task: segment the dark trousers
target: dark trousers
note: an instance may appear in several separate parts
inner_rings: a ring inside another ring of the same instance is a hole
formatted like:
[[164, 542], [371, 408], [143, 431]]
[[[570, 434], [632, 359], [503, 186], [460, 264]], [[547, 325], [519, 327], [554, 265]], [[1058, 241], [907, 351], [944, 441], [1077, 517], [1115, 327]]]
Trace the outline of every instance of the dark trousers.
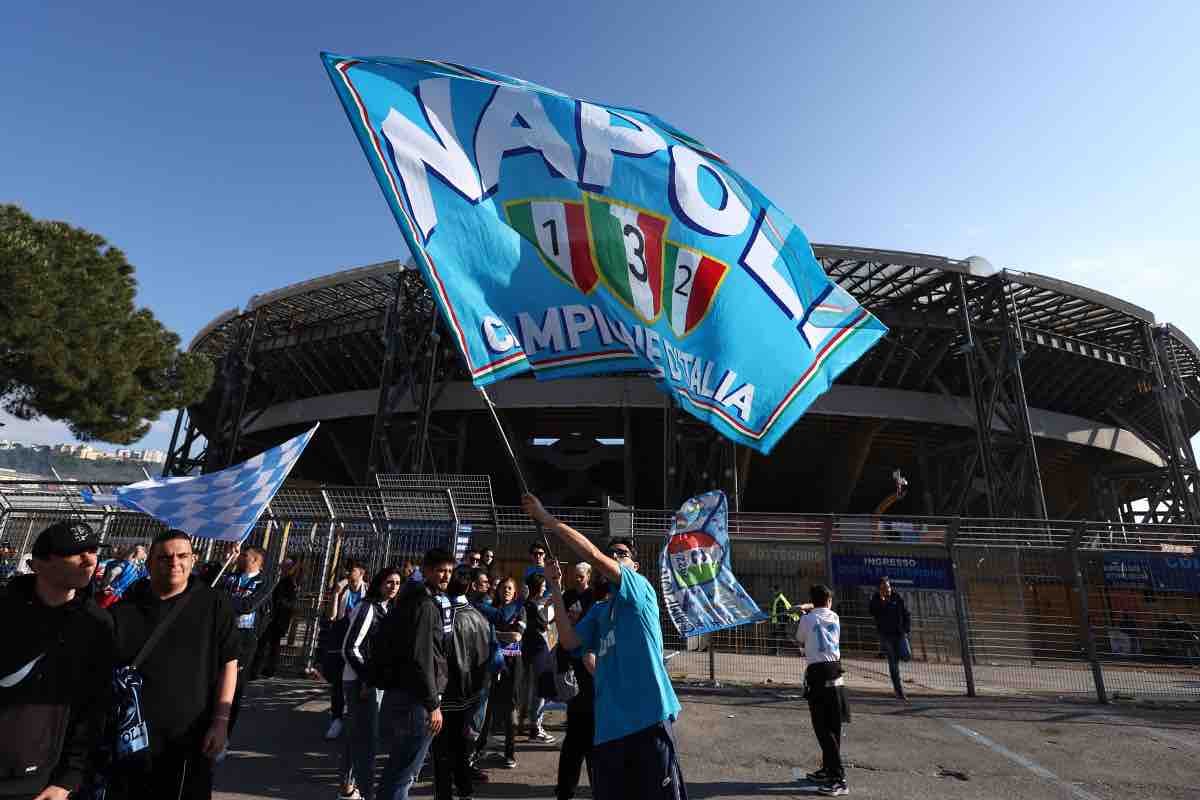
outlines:
[[286, 636], [290, 626], [291, 620], [290, 616], [277, 617], [273, 616], [258, 644], [251, 669], [250, 680], [257, 680], [260, 676], [271, 678], [276, 674], [281, 649], [282, 639]]
[[810, 688], [808, 699], [813, 728], [822, 752], [822, 769], [834, 780], [844, 780], [844, 770], [840, 752], [843, 700], [839, 690], [835, 688]]
[[560, 753], [556, 791], [557, 800], [572, 800], [578, 787], [582, 766], [586, 759], [588, 765], [589, 783], [594, 784], [594, 778], [591, 755], [593, 747], [595, 716], [591, 710], [573, 710], [568, 705], [566, 732]]
[[469, 797], [473, 792], [473, 784], [471, 768], [468, 761], [474, 743], [465, 737], [465, 726], [474, 709], [452, 711], [443, 709], [443, 728], [433, 741], [434, 776], [435, 796], [438, 800], [453, 800], [452, 784], [459, 797]]
[[493, 723], [494, 706], [489, 695], [484, 701], [484, 715], [482, 723], [479, 730], [479, 734], [474, 744], [473, 752], [475, 756], [481, 755], [486, 748], [489, 740]]
[[490, 719], [488, 730], [498, 736], [504, 736], [504, 758], [512, 759], [515, 755], [515, 731], [514, 718], [516, 699], [517, 679], [520, 663], [520, 656], [505, 657], [505, 670], [496, 678], [489, 696], [487, 714]]
[[194, 742], [167, 744], [162, 751], [153, 756], [150, 771], [130, 775], [123, 775], [113, 781], [106, 796], [111, 800], [211, 800], [213, 787], [212, 761], [201, 752], [198, 744]]
[[677, 757], [671, 724], [668, 720], [621, 738], [595, 745], [592, 754], [592, 768], [595, 781], [593, 796], [598, 800], [687, 800], [687, 792]]
[[345, 704], [343, 678], [344, 660], [339, 653], [326, 653], [322, 660], [321, 667], [322, 674], [330, 684], [331, 718], [335, 720], [342, 718], [345, 712]]
[[884, 634], [880, 633], [880, 642], [887, 659], [889, 674], [895, 694], [899, 697], [903, 697], [904, 695], [899, 668], [902, 634]]

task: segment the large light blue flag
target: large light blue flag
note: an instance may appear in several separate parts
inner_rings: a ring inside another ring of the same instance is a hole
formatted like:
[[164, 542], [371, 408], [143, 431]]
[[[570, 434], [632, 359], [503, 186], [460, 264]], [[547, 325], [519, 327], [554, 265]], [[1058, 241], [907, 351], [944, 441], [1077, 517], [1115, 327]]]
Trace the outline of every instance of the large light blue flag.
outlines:
[[713, 491], [689, 499], [677, 511], [660, 556], [661, 588], [667, 612], [682, 637], [693, 637], [748, 623], [762, 621], [768, 618], [738, 582], [733, 573], [730, 562], [731, 547], [728, 534], [728, 508], [726, 496], [722, 491]]
[[246, 538], [290, 472], [320, 424], [311, 429], [242, 463], [217, 472], [195, 477], [178, 477], [145, 481], [117, 488], [112, 495], [97, 495], [85, 490], [82, 494], [86, 502], [99, 505], [120, 505], [154, 517], [170, 527], [181, 530], [196, 537], [239, 542]]
[[479, 387], [530, 368], [539, 378], [611, 372], [647, 372], [685, 408], [730, 438], [766, 453], [840, 373], [884, 335], [887, 329], [825, 275], [802, 231], [752, 184], [701, 142], [645, 111], [584, 101], [515, 78], [444, 62], [323, 55], [325, 66], [401, 230]]

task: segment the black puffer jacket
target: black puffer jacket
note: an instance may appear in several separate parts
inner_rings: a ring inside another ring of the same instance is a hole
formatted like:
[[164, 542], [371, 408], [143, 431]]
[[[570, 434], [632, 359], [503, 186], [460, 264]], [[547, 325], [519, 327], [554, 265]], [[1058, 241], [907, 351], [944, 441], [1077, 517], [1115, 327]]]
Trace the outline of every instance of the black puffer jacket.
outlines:
[[0, 649], [0, 796], [35, 796], [50, 784], [75, 791], [82, 782], [90, 754], [97, 745], [108, 706], [113, 669], [113, 640], [111, 619], [89, 599], [76, 599], [60, 607], [46, 607], [34, 593], [35, 575], [15, 577], [0, 594], [0, 616], [5, 628], [4, 647]]

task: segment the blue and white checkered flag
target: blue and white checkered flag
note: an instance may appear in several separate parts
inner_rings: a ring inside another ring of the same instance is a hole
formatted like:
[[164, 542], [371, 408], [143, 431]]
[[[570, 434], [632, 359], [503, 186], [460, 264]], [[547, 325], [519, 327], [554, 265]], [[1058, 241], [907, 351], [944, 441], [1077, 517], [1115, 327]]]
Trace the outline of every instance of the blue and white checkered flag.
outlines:
[[303, 433], [242, 463], [217, 472], [195, 477], [179, 477], [145, 481], [117, 488], [112, 495], [100, 495], [84, 490], [82, 494], [86, 502], [99, 505], [121, 505], [150, 515], [171, 527], [201, 538], [240, 542], [249, 534], [261, 515], [287, 477], [320, 424]]

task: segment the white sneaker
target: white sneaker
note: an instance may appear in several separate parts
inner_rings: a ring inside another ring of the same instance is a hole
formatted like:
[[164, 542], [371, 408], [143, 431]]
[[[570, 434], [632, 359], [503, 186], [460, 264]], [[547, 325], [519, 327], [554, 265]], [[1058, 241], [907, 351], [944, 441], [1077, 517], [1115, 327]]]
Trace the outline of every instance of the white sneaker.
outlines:
[[339, 738], [343, 730], [343, 721], [339, 718], [332, 721], [324, 736], [325, 739], [331, 741]]

